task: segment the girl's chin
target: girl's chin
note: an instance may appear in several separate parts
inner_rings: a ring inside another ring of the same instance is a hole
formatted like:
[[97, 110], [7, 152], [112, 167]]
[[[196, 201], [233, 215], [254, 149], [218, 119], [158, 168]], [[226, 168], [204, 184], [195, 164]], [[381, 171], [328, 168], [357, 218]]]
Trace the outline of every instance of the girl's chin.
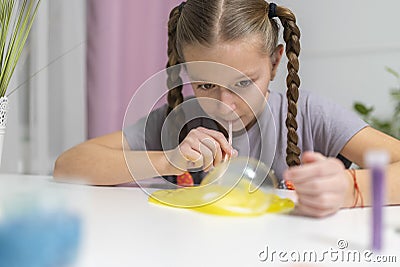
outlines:
[[234, 132], [240, 131], [246, 128], [247, 128], [246, 125], [246, 121], [241, 120], [243, 119], [239, 119], [237, 120], [232, 122], [232, 128]]

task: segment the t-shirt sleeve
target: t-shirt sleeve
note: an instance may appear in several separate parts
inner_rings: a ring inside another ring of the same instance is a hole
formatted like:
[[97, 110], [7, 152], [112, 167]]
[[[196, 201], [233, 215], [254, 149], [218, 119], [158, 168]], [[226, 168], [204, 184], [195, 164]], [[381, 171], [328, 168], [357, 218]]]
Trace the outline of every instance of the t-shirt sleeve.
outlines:
[[368, 124], [359, 117], [353, 112], [323, 97], [317, 95], [309, 94], [307, 100], [308, 114], [310, 118], [314, 143], [314, 150], [328, 156], [336, 157], [347, 143], [355, 134], [368, 125]]
[[163, 126], [163, 123], [166, 117], [166, 105], [165, 105], [153, 111], [147, 116], [140, 119], [135, 123], [127, 126], [123, 129], [124, 136], [131, 150], [142, 151], [147, 150], [160, 151], [162, 150], [161, 141], [161, 130]]

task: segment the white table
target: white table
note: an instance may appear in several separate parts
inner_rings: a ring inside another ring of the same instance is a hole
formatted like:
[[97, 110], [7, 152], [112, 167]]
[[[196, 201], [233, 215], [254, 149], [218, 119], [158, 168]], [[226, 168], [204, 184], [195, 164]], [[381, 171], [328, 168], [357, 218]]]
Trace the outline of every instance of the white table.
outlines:
[[[361, 253], [370, 248], [370, 222], [371, 208], [342, 210], [335, 215], [322, 219], [270, 214], [254, 218], [222, 217], [209, 215], [187, 210], [164, 207], [148, 203], [146, 194], [139, 188], [99, 187], [56, 183], [49, 176], [22, 176], [1, 174], [0, 179], [0, 189], [11, 188], [16, 186], [20, 189], [30, 190], [32, 183], [47, 187], [44, 192], [50, 203], [55, 198], [62, 199], [66, 205], [79, 211], [84, 221], [84, 228], [78, 260], [74, 266], [84, 267], [157, 266], [286, 266], [283, 260], [287, 259], [290, 266], [294, 266], [290, 255], [301, 255], [314, 250], [319, 259], [326, 258], [316, 266], [346, 265], [341, 262], [333, 262], [327, 252], [356, 250]], [[371, 255], [371, 259], [378, 255], [393, 256], [397, 261], [386, 266], [398, 266], [400, 259], [400, 206], [385, 208], [384, 251]], [[348, 242], [348, 249], [340, 250], [337, 243], [340, 238]], [[265, 257], [267, 253], [260, 253], [268, 247], [269, 258], [264, 262], [259, 259]], [[279, 258], [278, 252], [287, 252]], [[360, 265], [366, 265], [363, 257]], [[272, 260], [272, 251], [276, 251]], [[349, 266], [356, 265], [350, 261]], [[13, 191], [7, 190], [9, 195]]]

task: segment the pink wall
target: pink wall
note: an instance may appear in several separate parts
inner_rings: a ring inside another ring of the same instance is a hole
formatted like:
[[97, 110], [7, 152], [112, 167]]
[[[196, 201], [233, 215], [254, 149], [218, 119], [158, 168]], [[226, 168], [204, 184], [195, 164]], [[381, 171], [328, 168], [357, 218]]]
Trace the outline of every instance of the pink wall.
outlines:
[[[167, 23], [170, 10], [181, 2], [176, 0], [88, 0], [88, 15], [87, 22], [88, 32], [87, 71], [88, 105], [88, 137], [91, 138], [122, 129], [123, 118], [127, 105], [136, 89], [148, 78], [165, 67], [167, 59], [166, 45], [167, 37]], [[148, 97], [152, 97], [150, 91]]]

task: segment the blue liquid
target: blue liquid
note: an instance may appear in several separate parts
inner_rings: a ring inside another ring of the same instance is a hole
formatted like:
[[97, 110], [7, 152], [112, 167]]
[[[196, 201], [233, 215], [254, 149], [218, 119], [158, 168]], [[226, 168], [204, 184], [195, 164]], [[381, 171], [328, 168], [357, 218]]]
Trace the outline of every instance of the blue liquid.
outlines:
[[80, 218], [75, 215], [60, 211], [54, 212], [36, 212], [31, 212], [15, 216], [6, 220], [0, 224], [0, 267], [61, 267], [70, 265], [76, 259], [81, 233], [81, 223]]

